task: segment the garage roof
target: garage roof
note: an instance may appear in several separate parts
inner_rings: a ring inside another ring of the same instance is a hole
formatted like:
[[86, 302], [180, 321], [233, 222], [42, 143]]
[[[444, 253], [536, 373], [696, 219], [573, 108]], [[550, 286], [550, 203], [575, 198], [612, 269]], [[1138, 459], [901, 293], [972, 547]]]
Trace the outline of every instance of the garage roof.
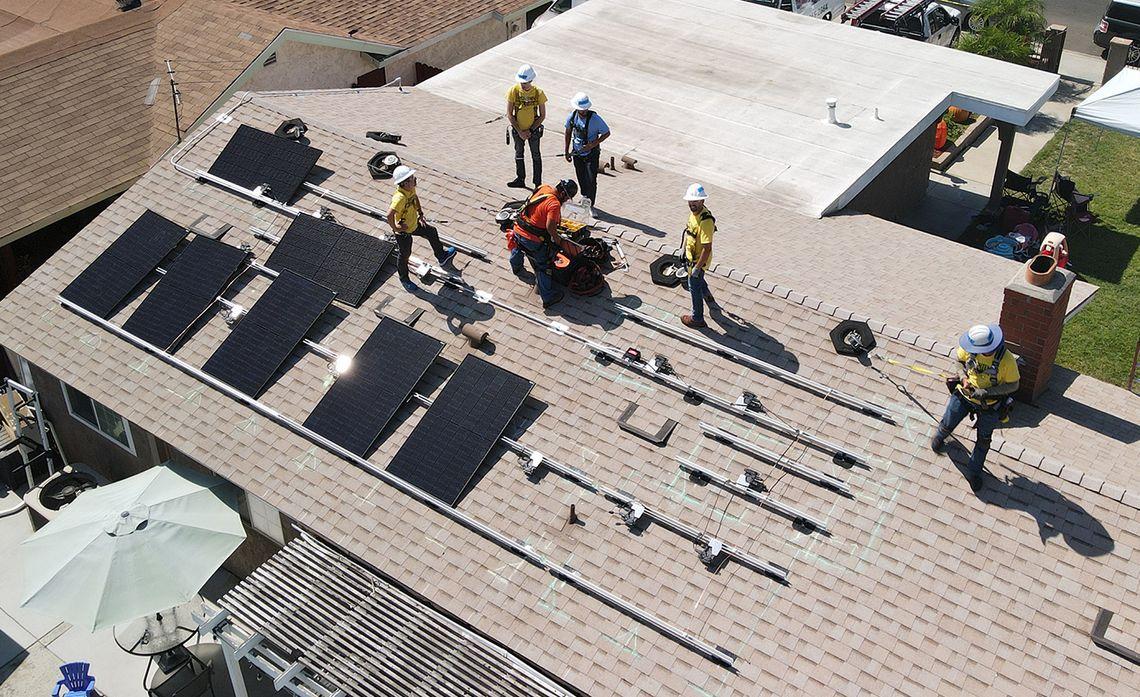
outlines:
[[[560, 127], [574, 92], [586, 91], [614, 131], [607, 149], [632, 154], [638, 159], [818, 217], [842, 208], [951, 104], [1018, 125], [1025, 125], [1057, 88], [1058, 76], [912, 40], [823, 21], [737, 0], [593, 0], [422, 83], [425, 90], [498, 114], [519, 63], [532, 63], [549, 98], [550, 125]], [[826, 99], [837, 98], [839, 125], [828, 123]]]

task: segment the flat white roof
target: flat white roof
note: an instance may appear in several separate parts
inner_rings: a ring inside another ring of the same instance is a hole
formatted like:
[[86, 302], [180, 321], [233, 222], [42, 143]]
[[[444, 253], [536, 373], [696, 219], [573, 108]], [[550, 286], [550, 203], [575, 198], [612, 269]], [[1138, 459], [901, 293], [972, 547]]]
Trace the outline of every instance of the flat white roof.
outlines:
[[[593, 0], [470, 59], [421, 84], [424, 90], [495, 113], [505, 111], [505, 94], [520, 63], [531, 63], [539, 74], [536, 82], [550, 97], [548, 123], [560, 131], [573, 93], [585, 90], [614, 132], [604, 150], [634, 157], [692, 178], [751, 195], [817, 217], [842, 208], [950, 104], [1023, 126], [1058, 87], [1058, 76], [912, 40], [807, 17], [737, 0]], [[839, 126], [827, 123], [826, 98], [837, 97]], [[562, 146], [548, 140], [547, 155]]]

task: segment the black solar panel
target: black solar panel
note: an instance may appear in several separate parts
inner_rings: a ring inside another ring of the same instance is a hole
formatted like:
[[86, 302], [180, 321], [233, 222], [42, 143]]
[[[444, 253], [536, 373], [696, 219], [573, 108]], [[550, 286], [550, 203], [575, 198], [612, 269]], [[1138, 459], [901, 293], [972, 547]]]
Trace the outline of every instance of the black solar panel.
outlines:
[[277, 370], [331, 303], [335, 295], [333, 291], [285, 270], [270, 286], [203, 366], [204, 371], [252, 397], [257, 397]]
[[300, 215], [294, 220], [266, 262], [267, 267], [278, 270], [287, 269], [335, 290], [338, 300], [354, 307], [359, 306], [377, 274], [394, 247], [392, 243], [351, 229], [337, 223], [306, 215]]
[[217, 297], [239, 270], [248, 256], [244, 250], [204, 237], [196, 236], [174, 261], [160, 281], [123, 325], [125, 330], [160, 348], [169, 349], [212, 305]]
[[61, 292], [62, 297], [103, 318], [109, 317], [115, 309], [185, 236], [185, 229], [148, 209]]
[[382, 320], [354, 357], [350, 371], [340, 376], [309, 416], [304, 425], [357, 455], [364, 456], [399, 408], [407, 399], [418, 382], [442, 349], [442, 343], [398, 321], [386, 318]]
[[270, 188], [269, 197], [285, 203], [291, 200], [321, 155], [323, 151], [242, 124], [210, 167], [208, 173], [251, 190], [266, 183]]
[[470, 481], [532, 388], [532, 382], [474, 356], [467, 356], [387, 468], [389, 472], [453, 506], [457, 503]]

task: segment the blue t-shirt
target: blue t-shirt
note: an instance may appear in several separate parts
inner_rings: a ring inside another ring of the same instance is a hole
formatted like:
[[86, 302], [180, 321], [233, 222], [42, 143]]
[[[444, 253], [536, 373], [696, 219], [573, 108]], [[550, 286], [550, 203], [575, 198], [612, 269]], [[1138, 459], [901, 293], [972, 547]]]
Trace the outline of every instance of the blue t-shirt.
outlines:
[[592, 141], [609, 132], [608, 126], [599, 114], [593, 113], [588, 120], [588, 129], [586, 122], [587, 120], [580, 116], [578, 110], [573, 110], [566, 120], [564, 128], [571, 129], [571, 150], [573, 154], [580, 155], [587, 154], [584, 147], [587, 142]]

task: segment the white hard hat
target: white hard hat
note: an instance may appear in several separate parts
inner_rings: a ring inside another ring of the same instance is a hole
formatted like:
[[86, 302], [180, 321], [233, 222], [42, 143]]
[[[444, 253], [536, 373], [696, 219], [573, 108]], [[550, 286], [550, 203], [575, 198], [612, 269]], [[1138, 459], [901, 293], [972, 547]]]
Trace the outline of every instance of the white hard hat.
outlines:
[[688, 187], [683, 200], [690, 201], [696, 201], [708, 199], [708, 196], [703, 185], [696, 183], [692, 183]]
[[971, 327], [960, 337], [959, 346], [970, 354], [983, 354], [992, 352], [1000, 346], [1004, 338], [1001, 328], [997, 325], [983, 325], [979, 324]]
[[590, 109], [592, 105], [591, 100], [585, 92], [578, 92], [571, 100], [572, 108], [581, 110]]
[[533, 68], [530, 64], [523, 64], [518, 69], [516, 76], [516, 80], [520, 83], [532, 82], [535, 78], [536, 74]]
[[404, 165], [399, 165], [393, 172], [393, 180], [397, 185], [408, 179], [416, 174], [416, 170]]

